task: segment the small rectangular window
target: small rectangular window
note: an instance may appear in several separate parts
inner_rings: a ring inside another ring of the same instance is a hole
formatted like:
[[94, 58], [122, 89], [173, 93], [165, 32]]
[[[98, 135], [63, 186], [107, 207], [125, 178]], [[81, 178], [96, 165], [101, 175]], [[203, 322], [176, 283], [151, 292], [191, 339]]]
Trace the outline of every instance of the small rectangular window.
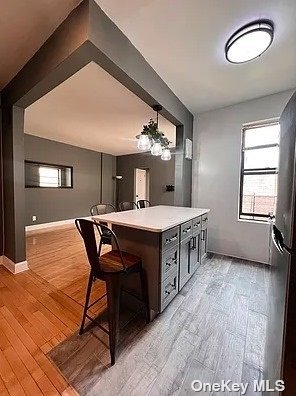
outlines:
[[279, 141], [280, 127], [278, 122], [275, 122], [262, 125], [255, 125], [244, 127], [242, 131], [241, 175], [240, 182], [240, 191], [239, 214], [239, 219], [266, 221], [270, 215], [275, 215], [277, 196], [277, 182], [279, 155]]
[[29, 188], [39, 187], [40, 188], [73, 188], [73, 167], [59, 165], [42, 163], [38, 163], [30, 161], [25, 161], [25, 186]]

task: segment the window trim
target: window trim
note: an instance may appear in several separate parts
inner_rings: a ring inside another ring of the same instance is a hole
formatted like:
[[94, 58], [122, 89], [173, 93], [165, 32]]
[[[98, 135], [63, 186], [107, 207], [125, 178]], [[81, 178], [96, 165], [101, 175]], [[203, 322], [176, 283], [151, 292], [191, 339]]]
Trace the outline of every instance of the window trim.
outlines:
[[31, 164], [33, 164], [37, 166], [39, 165], [41, 166], [45, 166], [59, 169], [63, 168], [67, 168], [70, 169], [71, 175], [71, 185], [69, 186], [60, 186], [56, 187], [42, 186], [37, 186], [29, 185], [25, 184], [25, 188], [29, 188], [56, 189], [73, 189], [73, 166], [57, 164], [43, 162], [37, 161], [25, 160], [25, 165], [26, 163]]
[[[239, 201], [239, 207], [238, 220], [246, 221], [267, 222], [270, 216], [269, 214], [255, 213], [247, 213], [242, 211], [243, 197], [243, 187], [244, 175], [278, 174], [278, 168], [248, 168], [244, 169], [245, 151], [273, 147], [279, 147], [279, 143], [274, 143], [265, 145], [261, 145], [250, 147], [245, 148], [245, 134], [246, 130], [275, 125], [279, 125], [279, 118], [268, 121], [257, 122], [250, 124], [244, 124], [241, 131], [242, 138], [241, 145], [241, 151], [240, 174]], [[253, 218], [248, 219], [240, 216], [248, 216]], [[261, 216], [262, 220], [259, 219]]]

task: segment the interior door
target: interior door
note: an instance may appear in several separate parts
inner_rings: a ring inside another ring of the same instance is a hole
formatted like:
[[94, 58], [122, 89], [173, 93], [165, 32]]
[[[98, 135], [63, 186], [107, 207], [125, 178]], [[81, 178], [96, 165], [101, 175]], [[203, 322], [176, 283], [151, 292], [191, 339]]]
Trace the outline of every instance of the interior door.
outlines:
[[271, 276], [270, 301], [269, 305], [270, 309], [268, 320], [265, 357], [266, 373], [266, 378], [273, 382], [279, 379], [284, 379], [287, 390], [285, 391], [286, 395], [294, 394], [296, 388], [290, 389], [296, 378], [296, 354], [295, 327], [296, 317], [295, 306], [296, 302], [295, 265], [290, 264], [295, 260], [287, 250], [295, 248], [294, 216], [295, 204], [295, 149], [296, 127], [296, 92], [290, 100], [280, 118], [280, 152], [278, 182], [278, 196], [275, 220], [275, 231], [279, 231], [279, 237], [274, 231], [273, 236], [274, 243], [271, 250]]
[[147, 171], [146, 169], [142, 169], [136, 168], [135, 171], [135, 203], [139, 200], [146, 200], [148, 199], [147, 188]]

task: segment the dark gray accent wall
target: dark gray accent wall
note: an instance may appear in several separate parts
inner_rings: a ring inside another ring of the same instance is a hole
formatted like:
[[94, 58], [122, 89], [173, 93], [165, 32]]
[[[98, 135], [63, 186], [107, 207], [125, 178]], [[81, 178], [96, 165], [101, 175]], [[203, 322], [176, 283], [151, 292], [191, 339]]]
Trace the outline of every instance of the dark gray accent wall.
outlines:
[[1, 97], [1, 92], [0, 95], [0, 256], [2, 256], [4, 251], [3, 240], [4, 242], [4, 229], [3, 216], [4, 218], [3, 209], [3, 185], [2, 174], [3, 170], [2, 155], [2, 118]]
[[3, 89], [2, 93], [4, 164], [4, 199], [5, 255], [15, 262], [23, 261], [26, 257], [24, 223], [25, 225], [24, 194], [24, 166], [23, 127], [24, 109], [67, 79], [91, 61], [95, 62], [149, 105], [159, 104], [163, 106], [162, 114], [177, 127], [177, 144], [175, 160], [175, 205], [190, 205], [191, 199], [191, 161], [184, 159], [184, 142], [186, 138], [192, 138], [193, 124], [193, 116], [128, 39], [100, 8], [94, 0], [84, 0], [67, 18], [10, 83]]
[[[32, 161], [49, 163], [62, 165], [73, 166], [73, 189], [37, 188], [25, 188], [25, 200], [26, 204], [25, 213], [25, 217], [26, 225], [37, 224], [69, 219], [86, 216], [90, 215], [90, 207], [94, 204], [100, 202], [101, 193], [105, 201], [113, 203], [114, 195], [112, 187], [113, 183], [113, 167], [114, 157], [108, 154], [103, 154], [90, 150], [69, 145], [46, 139], [25, 134], [25, 159]], [[33, 222], [32, 217], [33, 215], [37, 216], [37, 221]], [[101, 173], [101, 154], [103, 167]]]
[[175, 205], [191, 206], [191, 191], [192, 161], [185, 159], [184, 152], [185, 138], [192, 139], [193, 129], [193, 116], [179, 99], [148, 63], [142, 55], [133, 45], [130, 41], [112, 21], [108, 17], [101, 9], [94, 0], [89, 0], [90, 19], [89, 32], [89, 39], [93, 45], [91, 49], [93, 60], [139, 97], [145, 102], [151, 106], [155, 104], [161, 104], [163, 108], [161, 114], [176, 126], [177, 136], [177, 145], [175, 159], [175, 183], [176, 187], [175, 196]]
[[3, 156], [3, 178], [4, 194], [3, 198], [4, 204], [4, 255], [16, 263], [25, 260], [25, 240], [24, 235], [25, 223], [24, 176], [24, 109], [16, 106], [13, 106], [8, 108], [4, 108], [2, 114], [2, 125], [3, 129], [2, 134]]
[[117, 174], [123, 176], [123, 179], [117, 181], [118, 185], [118, 201], [134, 201], [134, 172], [135, 168], [149, 169], [149, 176], [150, 192], [149, 196], [150, 202], [154, 205], [174, 205], [174, 192], [166, 192], [166, 185], [174, 185], [175, 181], [175, 156], [173, 153], [171, 161], [163, 161], [158, 157], [154, 157], [149, 153], [141, 153], [137, 154], [133, 154], [120, 156], [117, 157]]

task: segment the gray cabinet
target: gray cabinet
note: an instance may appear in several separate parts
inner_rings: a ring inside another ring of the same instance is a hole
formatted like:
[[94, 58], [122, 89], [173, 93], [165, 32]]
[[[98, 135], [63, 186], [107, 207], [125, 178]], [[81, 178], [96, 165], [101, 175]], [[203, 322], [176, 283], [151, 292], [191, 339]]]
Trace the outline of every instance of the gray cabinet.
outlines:
[[183, 287], [185, 283], [189, 280], [191, 276], [190, 265], [190, 258], [191, 248], [192, 238], [193, 237], [189, 236], [180, 243], [180, 254], [179, 275], [179, 290]]
[[179, 291], [180, 291], [196, 270], [200, 264], [207, 251], [207, 233], [208, 213], [188, 221], [178, 226], [163, 232], [160, 240], [161, 246], [161, 259], [160, 282], [160, 312], [164, 309]]
[[202, 216], [202, 227], [200, 239], [200, 254], [201, 260], [204, 258], [207, 252], [208, 231], [208, 216], [207, 214]]
[[163, 310], [172, 300], [178, 293], [178, 273], [173, 273], [163, 282], [161, 284], [161, 294], [160, 311], [164, 311]]
[[165, 280], [167, 277], [173, 273], [177, 273], [179, 268], [179, 245], [176, 245], [176, 246], [168, 250], [166, 250], [162, 252], [161, 268], [161, 281]]
[[179, 276], [179, 289], [180, 291], [185, 284], [191, 277], [200, 264], [200, 241], [201, 231], [199, 231], [180, 242], [180, 253]]
[[162, 250], [166, 250], [174, 246], [179, 244], [180, 234], [179, 230], [179, 226], [178, 226], [163, 232], [162, 237]]
[[201, 231], [197, 231], [199, 232], [194, 233], [192, 239], [191, 249], [190, 256], [190, 274], [192, 275], [198, 267], [200, 264], [200, 253]]

